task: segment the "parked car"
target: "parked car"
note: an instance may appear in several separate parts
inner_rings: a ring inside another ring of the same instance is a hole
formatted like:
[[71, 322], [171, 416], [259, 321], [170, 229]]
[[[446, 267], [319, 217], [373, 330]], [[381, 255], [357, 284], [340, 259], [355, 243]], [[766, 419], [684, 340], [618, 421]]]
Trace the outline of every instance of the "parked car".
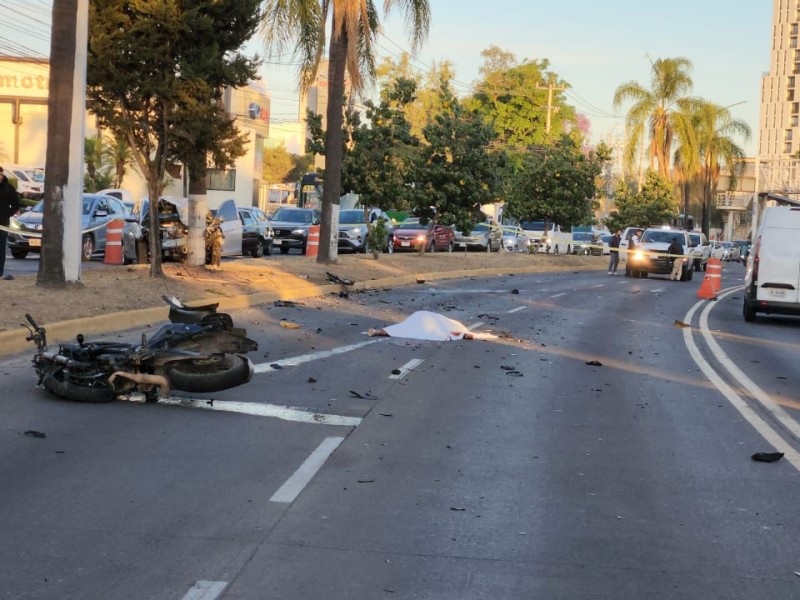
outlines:
[[507, 225], [502, 228], [503, 247], [506, 251], [513, 252], [528, 252], [530, 240], [520, 225]]
[[367, 220], [367, 213], [371, 223], [379, 219], [383, 219], [386, 225], [387, 235], [382, 245], [384, 250], [388, 252], [392, 251], [392, 246], [389, 242], [394, 228], [393, 221], [386, 212], [376, 208], [370, 209], [366, 214], [363, 208], [351, 209], [341, 210], [339, 214], [338, 241], [338, 249], [364, 253], [367, 249], [367, 235], [368, 231]]
[[28, 199], [39, 200], [43, 198], [44, 191], [45, 175], [44, 167], [25, 167], [17, 165], [5, 165], [5, 175], [10, 179], [16, 179], [16, 187], [19, 194], [23, 199]]
[[421, 250], [432, 252], [442, 250], [452, 252], [455, 245], [455, 235], [451, 228], [432, 222], [421, 224], [418, 219], [412, 218], [402, 222], [396, 226], [392, 237], [393, 241], [394, 251]]
[[503, 243], [503, 236], [500, 228], [486, 223], [477, 223], [468, 236], [458, 231], [454, 231], [454, 237], [455, 247], [467, 250], [475, 250], [487, 252], [499, 251]]
[[761, 218], [761, 222], [753, 248], [747, 262], [747, 269], [744, 282], [744, 294], [743, 315], [746, 322], [755, 321], [757, 313], [800, 315], [800, 234], [800, 207], [781, 206], [765, 208]]
[[600, 235], [600, 242], [602, 245], [602, 255], [610, 255], [610, 242], [613, 234], [608, 233]]
[[712, 246], [708, 241], [704, 233], [700, 232], [688, 232], [692, 243], [696, 245], [691, 248], [689, 253], [693, 260], [692, 266], [695, 271], [706, 271], [708, 261], [711, 256]]
[[599, 233], [595, 232], [572, 232], [572, 254], [579, 255], [590, 255], [601, 256], [603, 251]]
[[271, 224], [273, 231], [273, 246], [279, 248], [282, 254], [288, 254], [291, 249], [299, 249], [302, 254], [306, 254], [309, 227], [319, 225], [321, 221], [321, 213], [318, 209], [287, 207], [281, 207], [274, 212], [271, 218]]
[[271, 255], [272, 251], [273, 237], [273, 232], [267, 215], [261, 209], [254, 207], [238, 207], [239, 217], [242, 223], [242, 236], [241, 253], [250, 255], [255, 258], [259, 258], [265, 255]]
[[[184, 260], [188, 253], [188, 237], [189, 211], [187, 198], [170, 196], [161, 196], [156, 207], [162, 259]], [[147, 262], [146, 256], [150, 255], [149, 242], [150, 221], [149, 214], [149, 198], [143, 198], [139, 204], [138, 211], [134, 213], [133, 218], [140, 224], [139, 262]]]
[[[81, 225], [82, 234], [81, 249], [82, 260], [88, 261], [96, 256], [104, 256], [106, 241], [106, 224], [115, 219], [125, 220], [126, 210], [122, 202], [112, 197], [95, 194], [83, 194]], [[12, 256], [17, 259], [24, 259], [28, 254], [41, 252], [42, 241], [44, 201], [40, 200], [32, 207], [10, 221], [10, 227], [12, 231], [8, 236], [8, 245]]]
[[745, 263], [750, 250], [751, 243], [747, 240], [734, 240], [733, 244], [739, 247], [739, 262]]
[[734, 260], [739, 261], [739, 247], [732, 242], [728, 241], [723, 241], [721, 242], [717, 242], [713, 248], [711, 256], [720, 260], [727, 262]]

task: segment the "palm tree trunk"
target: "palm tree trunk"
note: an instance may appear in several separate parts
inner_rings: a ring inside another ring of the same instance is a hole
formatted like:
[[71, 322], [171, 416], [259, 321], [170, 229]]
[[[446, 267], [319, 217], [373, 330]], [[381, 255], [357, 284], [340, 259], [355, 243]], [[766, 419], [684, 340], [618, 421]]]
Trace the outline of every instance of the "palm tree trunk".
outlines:
[[338, 230], [338, 212], [340, 200], [343, 144], [342, 132], [343, 118], [344, 85], [347, 47], [348, 41], [346, 31], [342, 30], [338, 34], [334, 33], [331, 38], [329, 50], [327, 123], [325, 145], [325, 164], [324, 185], [322, 201], [322, 219], [320, 231], [320, 241], [317, 262], [323, 264], [334, 263], [337, 258]]

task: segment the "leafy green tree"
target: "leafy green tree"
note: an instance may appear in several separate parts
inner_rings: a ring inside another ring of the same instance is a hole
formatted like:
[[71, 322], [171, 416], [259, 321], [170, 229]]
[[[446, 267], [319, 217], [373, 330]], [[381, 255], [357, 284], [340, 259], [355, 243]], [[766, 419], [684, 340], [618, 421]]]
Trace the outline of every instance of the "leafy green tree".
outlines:
[[[244, 153], [245, 137], [238, 133], [234, 121], [225, 112], [222, 95], [226, 86], [241, 87], [255, 76], [258, 61], [242, 55], [238, 50], [254, 34], [259, 22], [259, 0], [188, 0], [178, 3], [171, 0], [140, 2], [133, 0], [96, 0], [89, 4], [89, 59], [87, 81], [87, 106], [96, 116], [99, 124], [129, 144], [140, 171], [147, 181], [150, 198], [157, 198], [168, 165], [177, 161], [186, 165], [192, 181], [204, 181], [208, 162], [219, 167], [229, 166]], [[157, 228], [150, 227], [151, 276], [162, 276], [160, 245]], [[150, 202], [150, 221], [157, 222], [157, 202]]]
[[506, 193], [505, 214], [521, 221], [542, 220], [549, 224], [554, 223], [568, 227], [592, 221], [596, 203], [599, 179], [610, 157], [610, 151], [603, 143], [595, 150], [584, 152], [572, 138], [564, 136], [552, 146], [535, 146], [528, 152], [518, 155], [516, 170], [510, 175]]
[[661, 225], [670, 222], [677, 212], [677, 206], [671, 182], [654, 171], [648, 170], [645, 175], [644, 183], [638, 192], [633, 193], [623, 181], [618, 182], [614, 197], [616, 209], [605, 219], [605, 223], [609, 230], [622, 229], [629, 226], [639, 226], [644, 227]]
[[675, 58], [659, 59], [652, 63], [650, 88], [633, 81], [624, 83], [617, 87], [613, 101], [615, 109], [627, 101], [633, 102], [626, 115], [626, 124], [628, 135], [624, 152], [624, 163], [628, 169], [633, 167], [641, 144], [646, 136], [649, 140], [649, 164], [651, 170], [657, 167], [659, 175], [670, 178], [670, 163], [673, 142], [677, 136], [685, 146], [694, 144], [691, 120], [692, 106], [695, 101], [686, 95], [691, 91], [693, 83], [689, 74], [692, 64], [687, 58]]
[[444, 109], [423, 131], [428, 144], [422, 146], [414, 183], [414, 199], [415, 211], [423, 222], [432, 219], [444, 225], [454, 225], [461, 231], [471, 231], [476, 223], [484, 220], [485, 216], [480, 210], [482, 205], [496, 201], [499, 187], [499, 175], [503, 162], [503, 155], [492, 150], [491, 146], [495, 138], [493, 129], [476, 113], [466, 110], [446, 86], [441, 92], [441, 99]]
[[414, 81], [400, 78], [383, 90], [381, 102], [377, 105], [371, 101], [366, 101], [365, 115], [367, 122], [362, 124], [357, 114], [352, 116], [353, 126], [350, 132], [350, 148], [344, 158], [342, 177], [342, 190], [358, 193], [365, 208], [378, 207], [384, 210], [394, 209], [407, 210], [412, 193], [409, 183], [412, 179], [414, 161], [418, 152], [419, 140], [412, 135], [403, 108], [415, 98], [415, 86]]
[[[552, 104], [548, 109], [548, 84], [563, 89], [569, 85], [549, 70], [549, 60], [518, 61], [514, 55], [495, 46], [491, 46], [482, 52], [484, 63], [480, 70], [483, 78], [475, 84], [474, 94], [467, 102], [467, 106], [483, 115], [494, 128], [503, 147], [520, 149], [558, 139], [569, 130], [575, 135], [580, 135], [580, 127], [568, 127], [567, 123], [578, 124], [574, 108], [564, 101], [562, 91], [554, 90]], [[549, 109], [551, 118], [549, 134], [546, 127]]]
[[[300, 87], [305, 89], [315, 75], [326, 44], [328, 22], [331, 26], [329, 46], [327, 128], [325, 143], [326, 170], [318, 262], [323, 263], [335, 262], [337, 253], [336, 235], [333, 226], [334, 207], [339, 204], [343, 153], [342, 136], [345, 75], [347, 71], [354, 94], [360, 92], [374, 77], [374, 44], [380, 29], [378, 12], [372, 0], [351, 1], [345, 0], [266, 0], [263, 18], [263, 29], [268, 47], [274, 48], [280, 53], [288, 46], [293, 46], [294, 53], [300, 60]], [[402, 10], [415, 47], [426, 37], [430, 21], [429, 0], [384, 0], [385, 11], [398, 4]]]
[[263, 158], [262, 179], [269, 183], [281, 183], [290, 181], [289, 177], [295, 167], [295, 162], [290, 154], [282, 143], [276, 146], [265, 148], [263, 152]]

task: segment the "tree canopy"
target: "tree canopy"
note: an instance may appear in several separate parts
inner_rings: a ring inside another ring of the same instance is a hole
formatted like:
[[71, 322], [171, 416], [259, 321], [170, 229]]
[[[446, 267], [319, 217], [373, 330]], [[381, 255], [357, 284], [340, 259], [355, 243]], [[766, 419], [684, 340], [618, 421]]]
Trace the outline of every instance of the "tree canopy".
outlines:
[[[87, 107], [96, 115], [98, 123], [129, 144], [139, 170], [147, 180], [150, 198], [157, 198], [168, 164], [178, 161], [184, 164], [194, 178], [204, 177], [209, 160], [219, 167], [227, 166], [244, 153], [245, 139], [225, 111], [222, 95], [226, 86], [243, 87], [254, 77], [258, 60], [244, 56], [238, 50], [255, 33], [259, 20], [259, 0], [189, 0], [179, 3], [168, 0], [152, 0], [146, 3], [127, 0], [97, 0], [90, 3], [87, 85]], [[151, 251], [151, 275], [161, 275], [160, 251]], [[150, 227], [151, 249], [160, 249], [157, 231]], [[156, 223], [156, 202], [150, 202], [150, 219]]]

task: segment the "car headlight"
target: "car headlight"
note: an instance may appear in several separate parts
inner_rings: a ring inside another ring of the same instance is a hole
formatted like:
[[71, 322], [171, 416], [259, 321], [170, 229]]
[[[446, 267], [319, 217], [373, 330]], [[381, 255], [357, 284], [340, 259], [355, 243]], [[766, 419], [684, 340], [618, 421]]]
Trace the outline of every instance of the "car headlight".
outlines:
[[293, 229], [291, 233], [295, 235], [304, 235], [306, 232], [306, 230], [302, 228], [297, 228], [299, 229]]
[[421, 234], [417, 236], [416, 241], [420, 242], [424, 242], [426, 240], [426, 236], [423, 234]]
[[10, 221], [9, 227], [12, 229], [19, 230], [23, 229], [22, 225], [17, 219], [12, 217]]
[[635, 251], [633, 255], [633, 259], [639, 261], [645, 260], [646, 256], [646, 254], [642, 251]]

